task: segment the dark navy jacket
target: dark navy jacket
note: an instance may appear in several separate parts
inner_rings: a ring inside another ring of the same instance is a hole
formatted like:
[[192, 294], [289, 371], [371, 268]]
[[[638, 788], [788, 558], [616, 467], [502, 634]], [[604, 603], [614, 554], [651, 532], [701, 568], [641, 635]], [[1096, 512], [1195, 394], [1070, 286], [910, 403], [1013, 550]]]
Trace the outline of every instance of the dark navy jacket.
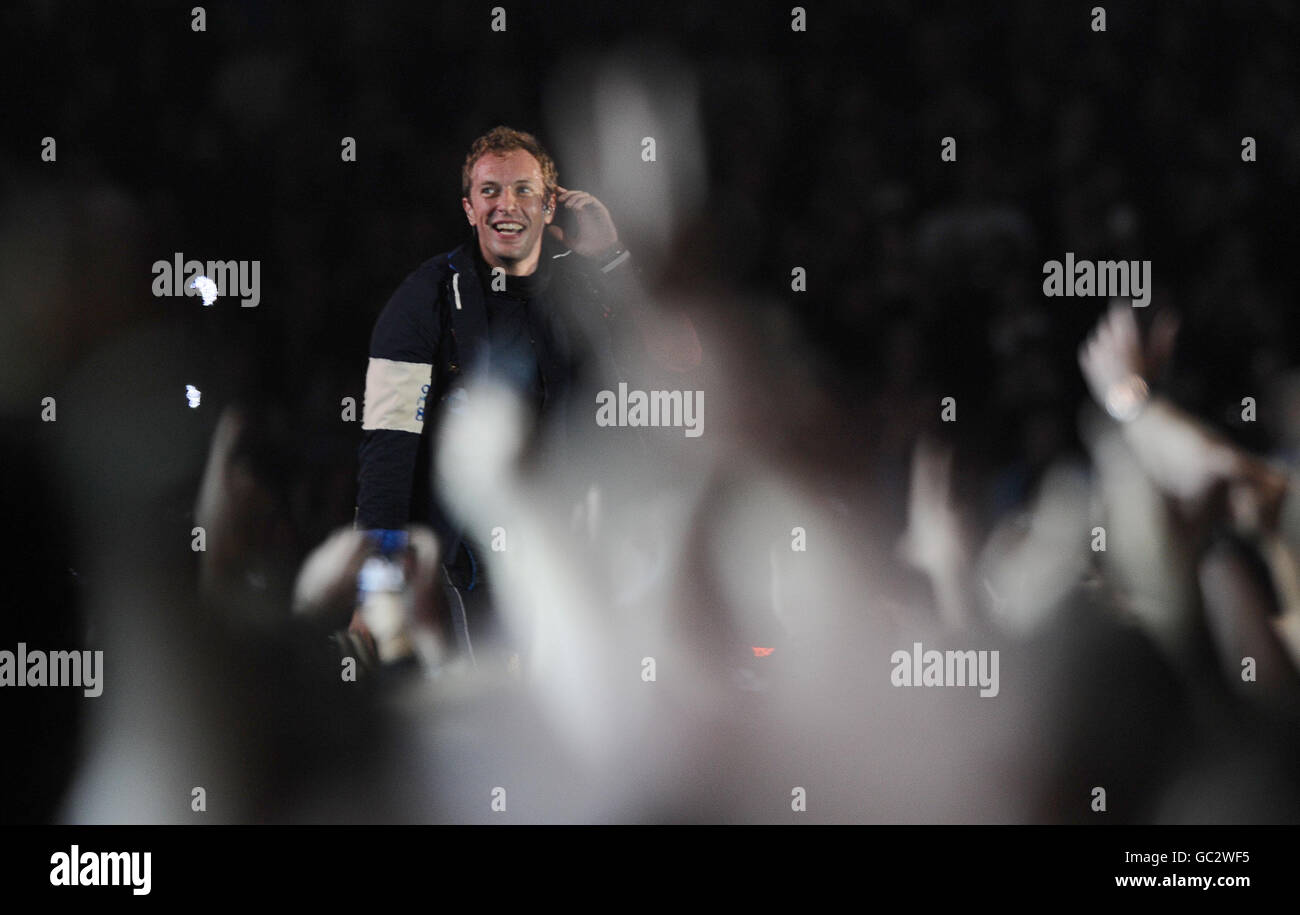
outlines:
[[[459, 526], [447, 516], [429, 482], [436, 421], [449, 401], [463, 396], [463, 381], [475, 369], [491, 370], [487, 306], [484, 287], [475, 267], [477, 240], [470, 240], [452, 251], [432, 257], [406, 277], [378, 317], [371, 337], [359, 462], [356, 526], [361, 529], [396, 529], [414, 521], [431, 524], [444, 546], [444, 556], [451, 556], [460, 544]], [[635, 266], [627, 259], [605, 271], [602, 266], [562, 248], [547, 235], [543, 241], [541, 270], [550, 271], [545, 300], [546, 332], [537, 336], [535, 349], [544, 389], [543, 414], [562, 400], [580, 368], [595, 354], [616, 360], [614, 341], [630, 331], [619, 317], [640, 298]]]

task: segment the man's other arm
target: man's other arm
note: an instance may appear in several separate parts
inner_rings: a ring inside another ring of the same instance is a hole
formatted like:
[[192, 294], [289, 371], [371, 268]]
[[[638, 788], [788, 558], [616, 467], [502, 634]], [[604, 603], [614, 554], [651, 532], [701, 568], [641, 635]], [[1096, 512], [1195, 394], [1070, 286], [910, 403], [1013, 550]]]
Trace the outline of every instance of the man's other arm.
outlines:
[[686, 372], [701, 364], [702, 350], [692, 321], [684, 313], [670, 313], [650, 308], [650, 297], [642, 281], [638, 265], [631, 254], [624, 249], [618, 248], [590, 260], [589, 270], [604, 293], [606, 300], [615, 306], [615, 320], [630, 319], [633, 331], [647, 355], [664, 368], [676, 372]]
[[377, 320], [370, 341], [363, 414], [363, 440], [359, 450], [357, 528], [402, 528], [409, 521], [417, 453], [427, 411], [432, 407], [432, 372], [437, 349], [438, 329], [436, 325], [436, 272], [430, 264], [412, 272], [392, 296]]

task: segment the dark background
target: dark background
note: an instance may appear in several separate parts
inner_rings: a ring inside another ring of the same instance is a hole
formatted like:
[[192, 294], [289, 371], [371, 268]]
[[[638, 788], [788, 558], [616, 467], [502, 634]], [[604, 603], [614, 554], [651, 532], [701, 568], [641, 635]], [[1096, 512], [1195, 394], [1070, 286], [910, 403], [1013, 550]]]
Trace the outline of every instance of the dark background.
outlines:
[[[61, 232], [45, 241], [79, 277], [62, 310], [42, 305], [42, 370], [52, 380], [123, 325], [159, 319], [183, 322], [197, 375], [221, 374], [204, 403], [240, 396], [283, 405], [333, 485], [330, 517], [312, 520], [313, 531], [345, 521], [352, 430], [336, 422], [340, 396], [360, 396], [368, 332], [383, 302], [410, 269], [466, 237], [459, 201], [459, 169], [472, 138], [501, 122], [546, 136], [542, 94], [559, 61], [631, 42], [662, 41], [692, 63], [699, 82], [710, 192], [678, 263], [738, 292], [774, 295], [816, 344], [821, 380], [846, 399], [881, 390], [952, 394], [981, 419], [978, 451], [1012, 473], [1011, 503], [1050, 457], [1074, 446], [1074, 407], [1083, 392], [1073, 353], [1103, 301], [1043, 298], [1041, 264], [1072, 249], [1079, 258], [1152, 259], [1156, 305], [1177, 308], [1185, 323], [1169, 389], [1184, 403], [1258, 449], [1277, 445], [1266, 403], [1256, 426], [1238, 421], [1240, 396], [1260, 394], [1295, 354], [1289, 292], [1297, 286], [1292, 227], [1300, 168], [1295, 9], [1290, 4], [1107, 4], [1108, 32], [1090, 31], [1090, 4], [808, 4], [808, 33], [791, 33], [789, 4], [511, 4], [506, 33], [489, 31], [491, 4], [207, 4], [207, 33], [190, 31], [190, 5], [158, 3], [8, 5], [3, 14], [7, 102], [2, 191], [10, 201], [32, 198]], [[188, 257], [261, 259], [264, 291], [259, 309], [180, 309], [148, 295], [149, 265], [179, 250]], [[789, 292], [790, 265], [809, 269], [809, 293]], [[40, 138], [58, 140], [58, 163], [39, 162]], [[357, 138], [358, 162], [340, 162], [340, 137]], [[958, 139], [958, 162], [940, 162], [941, 137]], [[1259, 161], [1242, 163], [1240, 141], [1255, 137]], [[560, 161], [561, 183], [579, 184]], [[32, 220], [9, 231], [39, 233]]]

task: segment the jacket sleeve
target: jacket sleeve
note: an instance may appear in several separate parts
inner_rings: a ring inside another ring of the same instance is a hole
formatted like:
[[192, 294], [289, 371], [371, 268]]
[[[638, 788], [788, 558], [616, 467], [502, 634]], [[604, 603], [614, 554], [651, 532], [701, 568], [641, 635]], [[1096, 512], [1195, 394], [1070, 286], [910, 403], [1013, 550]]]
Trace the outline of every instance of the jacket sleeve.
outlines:
[[627, 335], [637, 339], [640, 347], [653, 361], [672, 372], [686, 372], [698, 366], [702, 359], [702, 350], [693, 324], [686, 314], [655, 313], [649, 307], [649, 296], [642, 278], [639, 266], [633, 255], [625, 250], [606, 266], [593, 268], [590, 272], [606, 301], [613, 306], [613, 313], [606, 315], [619, 325], [631, 324], [631, 333], [616, 333], [616, 337]]
[[361, 529], [400, 528], [410, 521], [415, 468], [426, 411], [430, 408], [432, 377], [438, 338], [437, 271], [428, 263], [408, 276], [380, 313], [371, 336], [366, 377], [362, 425], [363, 440], [359, 449], [358, 492], [356, 526]]

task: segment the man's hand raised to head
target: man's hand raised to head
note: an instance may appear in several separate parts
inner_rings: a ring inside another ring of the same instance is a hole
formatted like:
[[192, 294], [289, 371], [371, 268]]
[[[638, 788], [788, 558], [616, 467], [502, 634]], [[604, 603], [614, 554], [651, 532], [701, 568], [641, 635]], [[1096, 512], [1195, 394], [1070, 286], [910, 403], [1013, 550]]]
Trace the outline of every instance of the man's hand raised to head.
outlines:
[[[606, 206], [587, 192], [566, 189], [557, 185], [557, 202], [574, 216], [569, 233], [553, 223], [547, 230], [555, 239], [582, 257], [591, 258], [603, 268], [613, 258], [619, 246], [617, 232]], [[648, 352], [658, 363], [672, 371], [685, 372], [697, 366], [702, 358], [702, 350], [692, 322], [685, 314], [651, 316], [642, 303], [629, 302], [629, 312]]]
[[573, 215], [573, 223], [568, 231], [553, 223], [546, 229], [556, 240], [581, 256], [595, 258], [613, 254], [618, 242], [618, 235], [608, 210], [597, 198], [586, 192], [566, 189], [556, 185], [558, 206]]

